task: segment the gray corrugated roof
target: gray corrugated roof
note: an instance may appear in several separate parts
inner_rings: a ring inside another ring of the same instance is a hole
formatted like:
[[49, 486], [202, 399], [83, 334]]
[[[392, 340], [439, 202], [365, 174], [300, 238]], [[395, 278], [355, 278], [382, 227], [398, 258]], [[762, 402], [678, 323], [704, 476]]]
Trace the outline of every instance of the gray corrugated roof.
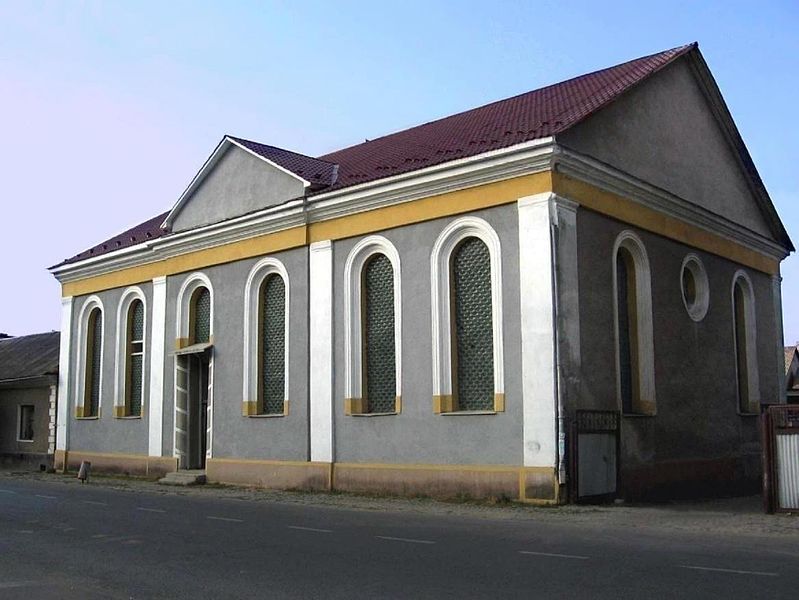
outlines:
[[37, 377], [58, 372], [59, 358], [60, 332], [49, 332], [24, 336], [0, 339], [0, 382], [19, 379]]

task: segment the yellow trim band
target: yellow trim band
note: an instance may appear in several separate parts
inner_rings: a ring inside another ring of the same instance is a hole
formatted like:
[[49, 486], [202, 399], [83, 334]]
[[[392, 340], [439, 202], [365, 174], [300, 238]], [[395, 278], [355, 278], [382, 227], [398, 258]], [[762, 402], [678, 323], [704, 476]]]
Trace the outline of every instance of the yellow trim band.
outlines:
[[616, 194], [602, 190], [592, 185], [556, 172], [552, 174], [552, 191], [558, 195], [577, 202], [583, 207], [681, 243], [733, 261], [771, 275], [779, 273], [779, 261], [743, 246], [728, 239], [681, 220], [646, 207], [638, 203]]

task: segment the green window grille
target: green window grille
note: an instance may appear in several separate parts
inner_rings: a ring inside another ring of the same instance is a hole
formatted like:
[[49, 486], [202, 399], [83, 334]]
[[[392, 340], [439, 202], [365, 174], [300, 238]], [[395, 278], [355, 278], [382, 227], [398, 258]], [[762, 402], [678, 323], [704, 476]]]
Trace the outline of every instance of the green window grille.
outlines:
[[208, 343], [210, 339], [211, 296], [209, 289], [202, 287], [195, 292], [194, 307], [194, 320], [193, 343]]
[[261, 376], [260, 385], [261, 389], [262, 411], [266, 414], [280, 414], [284, 412], [285, 390], [285, 317], [285, 283], [281, 276], [272, 274], [268, 276], [264, 281], [261, 292], [262, 303], [260, 341], [261, 345]]
[[372, 413], [393, 412], [396, 408], [396, 362], [394, 296], [394, 276], [392, 264], [384, 254], [376, 254], [364, 265], [362, 286], [363, 294], [363, 351], [365, 368], [363, 386], [366, 396], [366, 411]]
[[100, 400], [101, 362], [102, 340], [102, 323], [101, 312], [98, 307], [91, 311], [88, 322], [87, 335], [86, 392], [84, 402], [84, 416], [97, 416]]
[[144, 306], [140, 300], [134, 300], [130, 307], [129, 346], [129, 368], [127, 413], [131, 416], [141, 416], [144, 351]]
[[469, 237], [459, 244], [453, 253], [451, 261], [454, 325], [453, 329], [455, 353], [454, 384], [458, 410], [467, 411], [494, 410], [494, 398], [493, 327], [490, 253], [485, 243], [477, 237]]

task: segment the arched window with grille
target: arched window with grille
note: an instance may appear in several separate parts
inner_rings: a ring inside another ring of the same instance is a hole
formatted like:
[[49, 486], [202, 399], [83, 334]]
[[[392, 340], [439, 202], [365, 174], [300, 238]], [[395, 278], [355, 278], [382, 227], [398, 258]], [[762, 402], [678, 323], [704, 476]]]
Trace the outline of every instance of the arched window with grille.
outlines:
[[190, 323], [190, 344], [206, 343], [210, 342], [211, 327], [210, 321], [211, 317], [211, 294], [207, 287], [201, 286], [194, 291], [191, 302]]
[[126, 389], [125, 400], [126, 416], [141, 416], [143, 389], [144, 367], [144, 324], [145, 318], [143, 301], [136, 298], [131, 304], [128, 310], [126, 356]]
[[616, 336], [617, 393], [622, 413], [630, 415], [654, 415], [656, 411], [654, 369], [654, 355], [651, 286], [651, 278], [648, 260], [642, 241], [631, 231], [621, 233], [616, 241], [613, 256], [615, 330]]
[[367, 413], [387, 413], [395, 411], [396, 395], [394, 299], [393, 270], [390, 260], [385, 254], [376, 253], [367, 260], [362, 271], [362, 300], [363, 362], [364, 366], [362, 387], [365, 397], [365, 409]]
[[733, 278], [732, 297], [733, 333], [736, 379], [736, 394], [738, 411], [742, 414], [758, 414], [760, 410], [759, 378], [757, 369], [756, 336], [754, 296], [751, 281], [745, 271], [738, 271]]
[[250, 417], [266, 416], [271, 417], [287, 416], [289, 409], [289, 321], [290, 293], [288, 273], [281, 261], [272, 257], [266, 257], [254, 265], [245, 284], [244, 307], [244, 358], [242, 415]]
[[102, 389], [103, 341], [103, 317], [102, 306], [98, 299], [92, 298], [87, 301], [83, 309], [81, 319], [81, 371], [76, 409], [76, 416], [80, 418], [99, 418]]
[[362, 239], [350, 251], [345, 264], [345, 415], [395, 415], [402, 411], [401, 382], [401, 269], [399, 253], [391, 242], [383, 236], [373, 235]]
[[286, 327], [285, 282], [279, 274], [273, 273], [265, 278], [260, 291], [259, 348], [258, 352], [259, 370], [258, 392], [259, 396], [259, 414], [284, 414], [286, 365]]
[[431, 274], [433, 334], [433, 410], [437, 413], [459, 412], [488, 413], [505, 411], [504, 383], [501, 254], [500, 237], [485, 220], [470, 216], [458, 218], [446, 226], [434, 245], [431, 257]]
[[453, 355], [453, 403], [458, 411], [493, 411], [494, 403], [493, 327], [492, 319], [491, 276], [490, 254], [487, 245], [477, 237], [466, 237], [453, 251], [451, 261], [451, 302], [453, 316], [452, 339]]

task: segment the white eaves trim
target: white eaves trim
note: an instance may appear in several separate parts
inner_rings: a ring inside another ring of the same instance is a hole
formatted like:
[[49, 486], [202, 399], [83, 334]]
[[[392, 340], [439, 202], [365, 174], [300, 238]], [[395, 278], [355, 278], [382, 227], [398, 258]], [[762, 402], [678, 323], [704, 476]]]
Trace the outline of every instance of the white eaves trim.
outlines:
[[162, 224], [162, 228], [170, 228], [177, 214], [228, 149], [231, 146], [235, 146], [254, 157], [268, 164], [274, 168], [300, 181], [306, 190], [312, 184], [298, 175], [246, 147], [228, 136], [225, 136], [221, 141], [182, 194]]
[[558, 172], [575, 177], [599, 188], [619, 195], [657, 211], [685, 222], [693, 224], [712, 233], [719, 235], [755, 251], [780, 260], [787, 256], [786, 250], [778, 243], [709, 210], [594, 159], [574, 151], [558, 146], [552, 165]]

